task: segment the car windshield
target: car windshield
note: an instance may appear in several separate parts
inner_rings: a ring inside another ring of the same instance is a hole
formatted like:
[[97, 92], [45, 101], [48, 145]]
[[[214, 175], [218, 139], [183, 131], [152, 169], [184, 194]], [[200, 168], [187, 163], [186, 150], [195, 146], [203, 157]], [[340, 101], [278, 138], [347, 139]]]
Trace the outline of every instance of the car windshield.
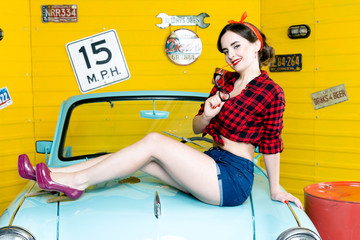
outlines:
[[181, 97], [171, 98], [167, 97], [145, 98], [135, 98], [127, 97], [126, 99], [116, 98], [109, 98], [78, 103], [73, 106], [67, 115], [60, 145], [59, 154], [59, 158], [64, 161], [95, 157], [108, 153], [114, 152], [131, 144], [143, 138], [147, 133], [154, 132], [158, 132], [169, 136], [180, 141], [185, 138], [195, 143], [185, 143], [202, 151], [211, 147], [211, 140], [207, 139], [203, 140], [200, 135], [194, 135], [192, 128], [192, 119], [197, 113], [204, 98], [197, 98]]

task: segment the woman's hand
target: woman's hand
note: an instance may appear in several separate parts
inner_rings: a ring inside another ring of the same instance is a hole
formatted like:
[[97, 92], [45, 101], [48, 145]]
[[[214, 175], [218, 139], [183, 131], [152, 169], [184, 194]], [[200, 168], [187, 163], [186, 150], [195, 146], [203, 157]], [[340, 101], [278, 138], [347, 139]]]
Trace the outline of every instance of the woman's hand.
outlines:
[[212, 118], [216, 116], [220, 111], [224, 104], [225, 103], [221, 101], [218, 93], [217, 92], [214, 96], [210, 97], [205, 101], [204, 108], [204, 112], [200, 115], [195, 116], [193, 120], [193, 130], [195, 134], [199, 134], [203, 132], [206, 127], [210, 122]]
[[204, 113], [206, 117], [211, 119], [217, 115], [220, 111], [224, 104], [224, 102], [222, 102], [219, 96], [219, 95], [218, 91], [216, 94], [209, 98], [205, 101], [204, 112]]
[[296, 205], [298, 207], [303, 210], [304, 210], [304, 208], [300, 200], [291, 194], [286, 192], [280, 191], [278, 192], [270, 194], [273, 196], [271, 196], [273, 200], [279, 201], [284, 203], [289, 202], [294, 202]]

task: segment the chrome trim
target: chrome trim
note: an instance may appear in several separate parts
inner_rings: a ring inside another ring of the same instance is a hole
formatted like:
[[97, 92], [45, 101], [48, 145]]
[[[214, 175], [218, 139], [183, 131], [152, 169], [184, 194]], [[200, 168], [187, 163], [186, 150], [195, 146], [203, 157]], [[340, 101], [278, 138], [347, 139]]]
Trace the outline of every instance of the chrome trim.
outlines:
[[309, 229], [305, 228], [294, 227], [296, 228], [291, 228], [286, 230], [279, 235], [277, 239], [278, 240], [284, 240], [297, 239], [316, 240], [321, 240], [321, 237], [313, 231]]
[[3, 236], [5, 236], [9, 234], [20, 236], [21, 236], [22, 240], [24, 238], [27, 240], [36, 240], [34, 236], [28, 231], [27, 230], [17, 226], [5, 226], [7, 227], [0, 228], [0, 237]]
[[154, 214], [157, 219], [161, 216], [161, 205], [159, 196], [157, 191], [155, 192], [154, 207]]
[[35, 184], [36, 182], [34, 181], [32, 185], [31, 185], [23, 196], [22, 199], [18, 205], [11, 218], [9, 224], [9, 226], [11, 226], [16, 215], [19, 209], [23, 203], [26, 197], [26, 196], [31, 190]]
[[298, 227], [302, 227], [301, 226], [300, 222], [297, 216], [293, 210], [291, 206], [288, 201], [284, 202], [286, 203], [293, 215], [298, 225]]

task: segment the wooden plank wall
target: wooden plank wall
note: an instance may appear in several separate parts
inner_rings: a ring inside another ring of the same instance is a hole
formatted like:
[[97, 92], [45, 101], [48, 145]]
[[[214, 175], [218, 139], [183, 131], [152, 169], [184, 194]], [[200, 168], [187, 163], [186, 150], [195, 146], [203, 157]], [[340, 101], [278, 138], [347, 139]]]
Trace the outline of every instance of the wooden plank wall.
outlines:
[[[360, 68], [358, 62], [360, 55], [360, 48], [358, 44], [360, 35], [357, 30], [360, 19], [360, 1], [350, 0], [341, 1], [301, 0], [291, 2], [283, 0], [272, 1], [268, 0], [261, 0], [261, 25], [264, 32], [269, 35], [278, 54], [302, 53], [303, 69], [299, 72], [270, 73], [272, 77], [283, 87], [286, 95], [287, 105], [285, 115], [285, 125], [283, 137], [285, 142], [285, 149], [282, 155], [281, 168], [281, 183], [288, 190], [303, 200], [304, 195], [303, 188], [308, 185], [319, 182], [346, 181], [360, 181], [360, 152], [360, 84], [359, 78]], [[311, 94], [344, 83], [349, 100], [338, 104], [315, 110], [311, 98]], [[307, 24], [311, 29], [311, 34], [308, 38], [293, 40], [287, 37], [287, 30], [290, 25]]]
[[0, 4], [2, 11], [0, 15], [0, 28], [4, 31], [4, 36], [0, 43], [0, 89], [6, 87], [13, 102], [12, 104], [0, 110], [0, 174], [1, 178], [0, 185], [0, 214], [9, 203], [24, 186], [28, 182], [18, 177], [17, 170], [17, 155], [26, 152], [33, 160], [35, 156], [34, 151], [34, 134], [33, 100], [32, 82], [31, 49], [31, 34], [30, 11], [30, 6], [28, 1], [19, 1], [16, 7], [16, 15], [14, 5], [12, 2], [3, 2]]

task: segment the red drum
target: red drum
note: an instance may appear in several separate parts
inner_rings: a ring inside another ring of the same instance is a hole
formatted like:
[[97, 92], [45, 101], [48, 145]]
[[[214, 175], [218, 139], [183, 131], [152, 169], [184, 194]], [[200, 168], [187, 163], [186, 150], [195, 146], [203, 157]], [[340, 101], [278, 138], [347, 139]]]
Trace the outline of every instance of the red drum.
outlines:
[[305, 206], [306, 212], [316, 227], [322, 239], [323, 240], [360, 240], [360, 182], [326, 182], [324, 183], [320, 183], [307, 186], [304, 190], [305, 194]]

